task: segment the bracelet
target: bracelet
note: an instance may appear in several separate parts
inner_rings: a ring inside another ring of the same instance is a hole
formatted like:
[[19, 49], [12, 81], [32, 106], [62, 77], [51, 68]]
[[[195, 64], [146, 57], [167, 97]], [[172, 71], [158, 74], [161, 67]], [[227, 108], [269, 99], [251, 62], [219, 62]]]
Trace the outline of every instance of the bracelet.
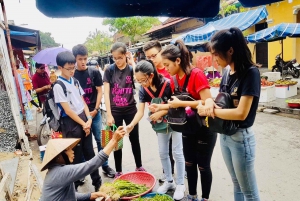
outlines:
[[92, 116], [89, 116], [86, 118], [91, 119], [92, 119]]

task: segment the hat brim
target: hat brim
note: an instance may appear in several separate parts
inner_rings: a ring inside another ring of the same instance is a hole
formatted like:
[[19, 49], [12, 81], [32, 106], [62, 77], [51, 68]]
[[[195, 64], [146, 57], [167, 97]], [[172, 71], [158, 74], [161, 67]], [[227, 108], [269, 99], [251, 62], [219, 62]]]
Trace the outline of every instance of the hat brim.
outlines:
[[69, 148], [73, 149], [79, 142], [80, 140], [80, 138], [66, 138], [62, 139], [53, 139], [49, 140], [47, 145], [42, 164], [41, 171], [43, 171], [47, 169], [50, 162], [60, 154], [64, 151]]

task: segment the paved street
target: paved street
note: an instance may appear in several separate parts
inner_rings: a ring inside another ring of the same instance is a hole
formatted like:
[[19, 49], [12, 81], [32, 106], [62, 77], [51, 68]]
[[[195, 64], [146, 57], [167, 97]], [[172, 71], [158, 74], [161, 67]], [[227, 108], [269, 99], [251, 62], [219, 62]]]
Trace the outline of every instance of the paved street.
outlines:
[[[256, 133], [257, 147], [256, 173], [262, 201], [271, 201], [284, 200], [295, 201], [299, 200], [300, 194], [300, 163], [299, 159], [300, 147], [300, 138], [299, 125], [300, 121], [295, 119], [283, 117], [276, 115], [270, 115], [262, 113], [258, 113], [254, 127]], [[213, 182], [210, 200], [215, 201], [233, 200], [233, 190], [232, 183], [222, 157], [218, 140], [212, 159]], [[158, 153], [157, 139], [145, 117], [140, 123], [140, 137], [142, 152], [143, 166], [151, 173], [159, 177], [162, 171]], [[124, 140], [123, 159], [123, 171], [126, 172], [134, 171], [135, 166], [129, 140], [126, 136]], [[79, 191], [91, 191], [94, 189], [88, 176], [87, 183], [83, 186], [79, 188]], [[33, 150], [36, 156], [35, 161], [41, 163], [36, 158], [40, 156], [36, 146]], [[113, 155], [110, 155], [109, 164], [114, 167]], [[201, 188], [199, 183], [198, 188], [198, 194], [201, 195]], [[112, 181], [104, 176], [103, 177], [105, 182]], [[32, 146], [35, 143], [31, 142]], [[42, 175], [46, 174], [43, 171]]]

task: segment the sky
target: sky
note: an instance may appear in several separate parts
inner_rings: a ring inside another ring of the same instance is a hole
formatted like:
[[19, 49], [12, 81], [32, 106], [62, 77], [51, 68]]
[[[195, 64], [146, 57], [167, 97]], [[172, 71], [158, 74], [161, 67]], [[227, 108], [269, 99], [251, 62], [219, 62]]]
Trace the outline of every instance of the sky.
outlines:
[[[37, 9], [35, 4], [35, 0], [5, 0], [6, 13], [8, 20], [14, 20], [15, 25], [37, 30], [44, 32], [50, 32], [54, 38], [56, 42], [62, 44], [65, 48], [70, 49], [77, 44], [84, 43], [90, 32], [94, 32], [98, 30], [109, 32], [108, 27], [102, 25], [103, 18], [84, 17], [68, 18], [51, 18], [47, 17], [43, 14]], [[160, 18], [161, 22], [167, 18]]]

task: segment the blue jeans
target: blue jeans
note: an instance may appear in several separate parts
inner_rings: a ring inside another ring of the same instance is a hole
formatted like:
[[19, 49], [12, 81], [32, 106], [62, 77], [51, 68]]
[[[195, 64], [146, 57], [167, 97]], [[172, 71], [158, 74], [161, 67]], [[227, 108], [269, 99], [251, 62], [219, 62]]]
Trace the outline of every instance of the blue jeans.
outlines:
[[175, 162], [177, 174], [176, 181], [176, 185], [180, 185], [184, 184], [185, 166], [185, 161], [183, 153], [182, 134], [178, 132], [172, 131], [167, 134], [163, 133], [157, 133], [158, 139], [159, 152], [161, 161], [167, 181], [171, 181], [173, 180], [172, 173], [171, 163], [169, 155], [169, 143], [171, 136], [172, 138], [172, 151]]
[[256, 143], [254, 133], [252, 127], [247, 128], [240, 128], [234, 135], [230, 136], [225, 135], [221, 133], [220, 141], [222, 154], [228, 170], [231, 176], [234, 186], [234, 201], [260, 201], [258, 188], [257, 186], [255, 172], [254, 168], [255, 154], [255, 149]]
[[[101, 150], [102, 150], [101, 142], [100, 138], [101, 134], [101, 126], [102, 124], [101, 119], [101, 115], [100, 110], [95, 116], [93, 119], [92, 124], [92, 132], [94, 136], [95, 140], [97, 144], [98, 152]], [[108, 165], [108, 161], [107, 161], [101, 166], [103, 167], [107, 167]]]

